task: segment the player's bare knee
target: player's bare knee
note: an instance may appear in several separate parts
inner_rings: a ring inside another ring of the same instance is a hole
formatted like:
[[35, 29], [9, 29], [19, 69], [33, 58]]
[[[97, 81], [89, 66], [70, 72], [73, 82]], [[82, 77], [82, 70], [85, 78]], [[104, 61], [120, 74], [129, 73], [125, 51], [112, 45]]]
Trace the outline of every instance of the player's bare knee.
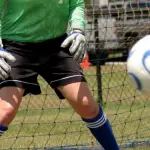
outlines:
[[[15, 116], [16, 114], [16, 108], [14, 107], [9, 103], [5, 104], [1, 104], [0, 109], [0, 124], [2, 124], [6, 126], [10, 125], [9, 124]], [[0, 101], [2, 100], [1, 98]]]
[[96, 116], [97, 116], [98, 112], [99, 112], [99, 108], [97, 104], [98, 103], [93, 102], [94, 100], [91, 102], [87, 97], [83, 97], [82, 102], [82, 110], [80, 115], [82, 116], [80, 117], [88, 118], [92, 118]]
[[14, 118], [17, 112], [21, 102], [22, 96], [24, 92], [24, 90], [20, 88], [12, 87], [5, 87], [0, 90], [0, 125], [8, 126]]
[[16, 115], [16, 109], [12, 107], [12, 106], [8, 104], [7, 107], [2, 108], [0, 111], [1, 112], [2, 111], [1, 115], [2, 113], [3, 115], [3, 117], [7, 119], [12, 118]]

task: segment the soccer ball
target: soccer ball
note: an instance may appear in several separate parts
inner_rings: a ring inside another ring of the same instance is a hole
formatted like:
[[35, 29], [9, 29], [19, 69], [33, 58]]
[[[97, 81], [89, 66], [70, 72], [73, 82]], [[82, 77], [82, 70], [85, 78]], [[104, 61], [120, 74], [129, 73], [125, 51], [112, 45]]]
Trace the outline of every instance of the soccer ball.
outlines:
[[149, 96], [150, 96], [150, 35], [147, 35], [135, 43], [131, 49], [128, 56], [127, 63], [127, 71], [131, 80], [131, 82], [135, 88]]

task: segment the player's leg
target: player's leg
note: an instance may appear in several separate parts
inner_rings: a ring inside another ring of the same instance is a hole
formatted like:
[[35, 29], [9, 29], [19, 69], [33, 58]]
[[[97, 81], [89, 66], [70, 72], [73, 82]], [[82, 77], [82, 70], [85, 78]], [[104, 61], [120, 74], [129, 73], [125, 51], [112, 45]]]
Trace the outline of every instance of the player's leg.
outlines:
[[86, 82], [76, 82], [78, 83], [73, 83], [63, 86], [58, 87], [59, 90], [78, 114], [80, 115], [83, 120], [87, 125], [87, 126], [95, 137], [104, 148], [106, 150], [119, 150], [119, 148], [118, 146], [111, 127], [108, 119], [107, 118], [100, 105], [97, 104], [95, 100], [94, 100], [88, 87]]
[[[96, 102], [93, 98], [86, 83], [86, 81], [83, 74], [79, 64], [74, 60], [70, 54], [68, 49], [64, 49], [60, 48], [60, 46], [65, 37], [66, 36], [62, 36], [62, 37], [51, 40], [49, 40], [46, 45], [45, 43], [43, 46], [45, 50], [45, 58], [43, 58], [44, 61], [39, 69], [39, 73], [54, 89], [59, 97], [60, 98], [66, 98], [71, 105], [75, 110], [82, 118], [86, 123], [89, 128], [95, 137], [101, 144], [105, 149], [106, 150], [117, 150], [119, 149], [114, 136], [110, 125], [108, 120], [105, 115], [102, 109]], [[40, 52], [44, 54], [44, 51]], [[49, 51], [52, 50], [54, 51]]]
[[9, 125], [16, 115], [17, 112], [19, 107], [24, 93], [24, 89], [16, 87], [5, 87], [0, 89], [0, 136], [2, 135], [4, 131], [6, 131]]
[[[111, 127], [109, 122], [103, 110], [100, 105], [99, 106], [93, 98], [86, 83], [83, 75], [80, 69], [72, 61], [68, 60], [68, 61], [64, 63], [60, 61], [58, 65], [55, 61], [53, 62], [56, 65], [52, 67], [54, 68], [44, 73], [44, 69], [41, 73], [41, 74], [46, 80], [55, 90], [60, 99], [66, 98], [71, 105], [74, 109], [81, 117], [85, 123], [99, 143], [103, 146], [105, 150], [119, 150], [119, 149]], [[54, 58], [53, 61], [58, 59]], [[53, 78], [52, 82], [50, 80]], [[47, 64], [51, 64], [50, 62]], [[52, 75], [50, 74], [53, 73]]]
[[15, 116], [20, 105], [22, 97], [26, 94], [28, 93], [39, 94], [40, 92], [40, 88], [37, 82], [37, 72], [35, 71], [37, 64], [38, 63], [34, 61], [34, 52], [30, 52], [28, 49], [28, 44], [16, 42], [14, 41], [8, 41], [4, 40], [4, 45], [7, 50], [12, 53], [13, 56], [15, 56], [16, 60], [15, 62], [8, 62], [11, 67], [11, 70], [9, 78], [5, 80], [0, 80], [0, 135], [5, 131], [6, 131], [9, 125]]
[[68, 101], [70, 104], [79, 115], [83, 118], [87, 119], [95, 117], [97, 114], [98, 116], [99, 108], [99, 107], [95, 100], [93, 100], [93, 98], [87, 86], [86, 82], [76, 82], [78, 83], [73, 83], [63, 86], [58, 87], [59, 90]]

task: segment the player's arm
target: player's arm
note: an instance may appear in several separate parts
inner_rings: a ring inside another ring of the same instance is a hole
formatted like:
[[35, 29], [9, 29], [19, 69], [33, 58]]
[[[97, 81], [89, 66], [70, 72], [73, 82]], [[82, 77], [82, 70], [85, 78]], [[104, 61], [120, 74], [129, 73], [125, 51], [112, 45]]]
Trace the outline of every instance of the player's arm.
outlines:
[[85, 27], [85, 15], [84, 11], [85, 9], [85, 5], [84, 0], [70, 0], [69, 13], [69, 26], [70, 24], [71, 31], [66, 39], [62, 44], [62, 47], [66, 47], [70, 45], [71, 45], [69, 49], [70, 53], [73, 55], [74, 59], [78, 61], [79, 63], [84, 58], [86, 50], [86, 42], [84, 33]]
[[0, 47], [3, 47], [1, 35], [1, 20], [0, 23]]
[[4, 80], [9, 77], [10, 71], [11, 71], [11, 67], [10, 66], [7, 62], [8, 61], [14, 62], [16, 60], [15, 57], [4, 49], [3, 46], [1, 35], [2, 35], [1, 32], [2, 34], [1, 30], [2, 32], [1, 27], [1, 22], [0, 25], [0, 80]]
[[2, 37], [2, 21], [3, 13], [5, 2], [7, 2], [7, 0], [6, 1], [4, 0], [0, 0], [0, 80], [6, 80], [4, 79], [8, 78], [9, 74], [11, 70], [11, 68], [7, 62], [7, 61], [11, 61], [14, 62], [15, 60], [14, 56], [13, 56], [3, 48]]
[[1, 29], [2, 31], [1, 27], [2, 15], [2, 14], [4, 6], [5, 0], [0, 0], [0, 47], [2, 47], [2, 43], [1, 32], [2, 32]]
[[85, 5], [84, 0], [70, 0], [70, 4], [69, 11], [70, 11], [69, 22], [71, 29], [79, 29], [83, 31], [84, 33], [85, 27]]

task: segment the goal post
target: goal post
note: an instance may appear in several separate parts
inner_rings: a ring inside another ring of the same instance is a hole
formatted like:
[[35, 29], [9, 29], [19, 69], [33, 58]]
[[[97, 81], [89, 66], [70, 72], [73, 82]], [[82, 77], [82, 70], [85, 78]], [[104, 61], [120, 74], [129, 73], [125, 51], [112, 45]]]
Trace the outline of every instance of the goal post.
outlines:
[[[121, 150], [147, 150], [150, 145], [150, 101], [141, 93], [133, 88], [128, 77], [126, 69], [126, 59], [130, 48], [136, 41], [150, 32], [149, 22], [150, 2], [147, 0], [142, 2], [131, 0], [109, 0], [96, 6], [90, 4], [86, 11], [87, 22], [86, 35], [88, 46], [88, 53], [91, 66], [87, 69], [82, 68], [86, 78], [92, 94], [97, 101], [101, 103], [110, 121], [116, 138]], [[11, 124], [8, 131], [0, 138], [0, 149], [3, 150], [102, 150], [101, 146], [100, 146], [80, 118], [70, 106], [66, 100], [60, 100], [52, 89], [39, 75], [38, 80], [40, 84], [42, 92], [40, 95], [28, 95], [24, 97], [16, 117]]]

